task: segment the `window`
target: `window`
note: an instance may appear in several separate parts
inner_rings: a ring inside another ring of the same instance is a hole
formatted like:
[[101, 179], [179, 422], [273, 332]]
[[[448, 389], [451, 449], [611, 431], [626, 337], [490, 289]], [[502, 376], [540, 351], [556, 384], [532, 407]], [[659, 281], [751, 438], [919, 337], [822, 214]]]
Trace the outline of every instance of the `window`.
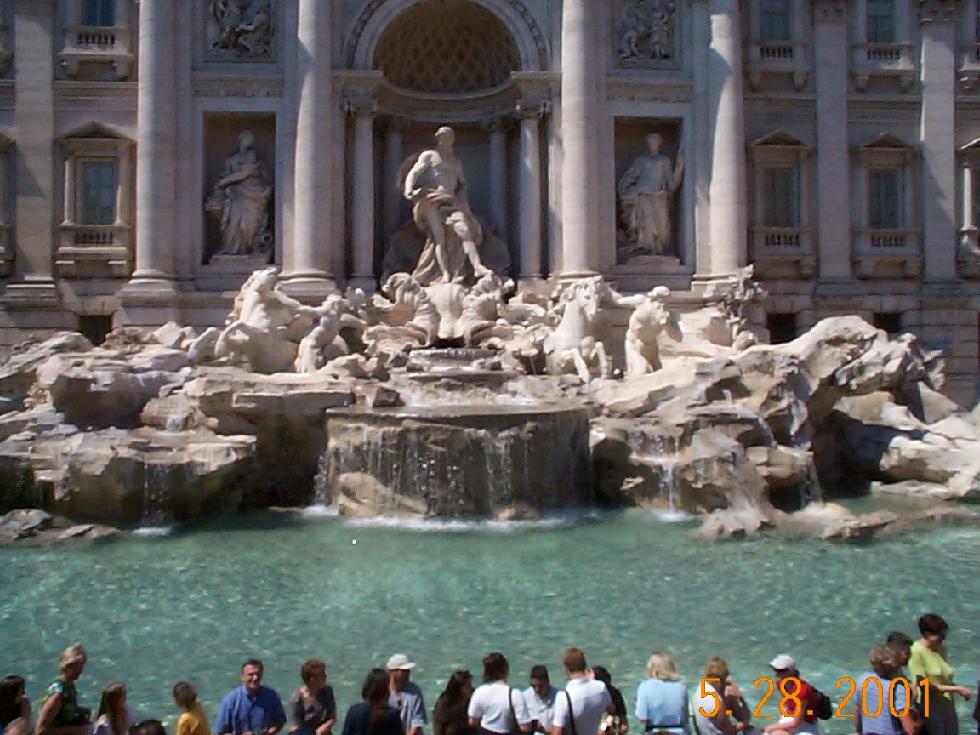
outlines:
[[767, 320], [767, 329], [770, 335], [770, 343], [775, 344], [781, 344], [789, 342], [796, 338], [796, 314], [792, 313], [768, 313], [766, 318]]
[[871, 229], [898, 229], [902, 227], [901, 204], [900, 172], [895, 169], [871, 169], [868, 174], [868, 194], [869, 198], [868, 225]]
[[777, 167], [763, 169], [763, 189], [761, 193], [763, 197], [763, 225], [770, 227], [796, 228], [800, 225], [799, 210], [799, 178], [798, 169], [794, 167]]
[[115, 220], [116, 178], [116, 165], [114, 160], [90, 160], [79, 162], [80, 181], [78, 188], [80, 199], [79, 224], [88, 225], [113, 225]]
[[885, 331], [888, 335], [893, 336], [900, 334], [904, 331], [902, 325], [902, 312], [877, 312], [873, 314], [873, 325], [877, 328]]
[[55, 257], [56, 274], [64, 278], [127, 277], [131, 271], [133, 237], [131, 196], [133, 189], [133, 141], [97, 123], [91, 122], [76, 129], [59, 141], [64, 156], [64, 214], [59, 226], [59, 241]]
[[895, 6], [894, 0], [866, 0], [867, 15], [866, 26], [866, 38], [869, 43], [894, 43], [896, 39]]
[[789, 0], [760, 0], [760, 42], [789, 41], [791, 36], [790, 29], [790, 15]]
[[83, 0], [83, 15], [82, 20], [84, 26], [111, 26], [115, 25], [114, 0]]

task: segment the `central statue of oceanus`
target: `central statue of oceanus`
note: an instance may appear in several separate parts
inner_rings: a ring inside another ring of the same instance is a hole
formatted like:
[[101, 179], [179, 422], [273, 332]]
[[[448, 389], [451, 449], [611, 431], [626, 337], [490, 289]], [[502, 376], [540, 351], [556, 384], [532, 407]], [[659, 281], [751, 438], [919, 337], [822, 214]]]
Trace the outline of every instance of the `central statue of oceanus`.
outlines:
[[466, 194], [466, 184], [462, 165], [453, 149], [455, 134], [451, 127], [439, 127], [435, 134], [436, 146], [419, 154], [404, 177], [403, 194], [413, 205], [413, 218], [416, 225], [426, 236], [426, 242], [412, 276], [422, 286], [438, 283], [450, 283], [470, 279], [470, 269], [473, 278], [479, 279], [492, 273], [481, 261], [479, 247], [483, 239], [482, 228], [470, 209]]

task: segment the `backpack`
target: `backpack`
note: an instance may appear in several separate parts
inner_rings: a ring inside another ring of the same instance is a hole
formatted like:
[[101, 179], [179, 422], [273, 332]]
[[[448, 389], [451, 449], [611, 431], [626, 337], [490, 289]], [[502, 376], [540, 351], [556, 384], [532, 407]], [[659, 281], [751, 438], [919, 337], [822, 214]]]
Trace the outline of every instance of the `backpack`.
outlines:
[[814, 688], [813, 690], [816, 707], [815, 712], [818, 718], [822, 720], [830, 720], [834, 714], [832, 702], [828, 696], [822, 692]]

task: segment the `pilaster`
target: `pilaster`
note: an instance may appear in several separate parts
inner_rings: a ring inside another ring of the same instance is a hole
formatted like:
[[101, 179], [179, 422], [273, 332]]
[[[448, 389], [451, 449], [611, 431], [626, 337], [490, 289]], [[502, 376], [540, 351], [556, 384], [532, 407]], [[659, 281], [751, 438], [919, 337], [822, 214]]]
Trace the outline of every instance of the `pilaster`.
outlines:
[[919, 8], [922, 33], [920, 72], [922, 99], [920, 122], [920, 142], [922, 155], [923, 209], [923, 249], [926, 281], [956, 278], [956, 254], [957, 238], [955, 192], [956, 163], [955, 156], [956, 33], [960, 2], [956, 0], [920, 0]]
[[9, 310], [60, 309], [60, 301], [53, 277], [54, 219], [54, 153], [53, 50], [55, 6], [54, 0], [19, 0], [15, 3], [14, 46], [16, 76], [14, 121], [16, 128], [16, 168], [15, 221], [16, 225], [15, 280], [6, 289], [4, 304]]
[[848, 15], [846, 3], [841, 0], [815, 0], [814, 5], [814, 42], [817, 130], [817, 190], [816, 194], [817, 216], [817, 245], [820, 279], [832, 281], [848, 280], [851, 276], [852, 225], [851, 218], [847, 95], [848, 91]]

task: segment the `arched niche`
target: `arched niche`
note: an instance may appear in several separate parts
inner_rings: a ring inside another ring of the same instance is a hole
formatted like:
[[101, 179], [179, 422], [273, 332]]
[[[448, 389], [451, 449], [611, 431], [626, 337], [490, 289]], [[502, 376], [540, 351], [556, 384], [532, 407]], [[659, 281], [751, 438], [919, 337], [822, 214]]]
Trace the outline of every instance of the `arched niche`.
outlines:
[[[391, 24], [402, 14], [413, 10], [418, 6], [449, 4], [452, 0], [372, 0], [355, 20], [349, 33], [346, 48], [346, 60], [350, 69], [367, 70], [374, 68], [375, 56], [379, 43]], [[522, 0], [464, 0], [470, 4], [492, 14], [507, 30], [519, 54], [519, 66], [514, 70], [531, 71], [540, 71], [547, 68], [549, 53], [544, 35]]]

